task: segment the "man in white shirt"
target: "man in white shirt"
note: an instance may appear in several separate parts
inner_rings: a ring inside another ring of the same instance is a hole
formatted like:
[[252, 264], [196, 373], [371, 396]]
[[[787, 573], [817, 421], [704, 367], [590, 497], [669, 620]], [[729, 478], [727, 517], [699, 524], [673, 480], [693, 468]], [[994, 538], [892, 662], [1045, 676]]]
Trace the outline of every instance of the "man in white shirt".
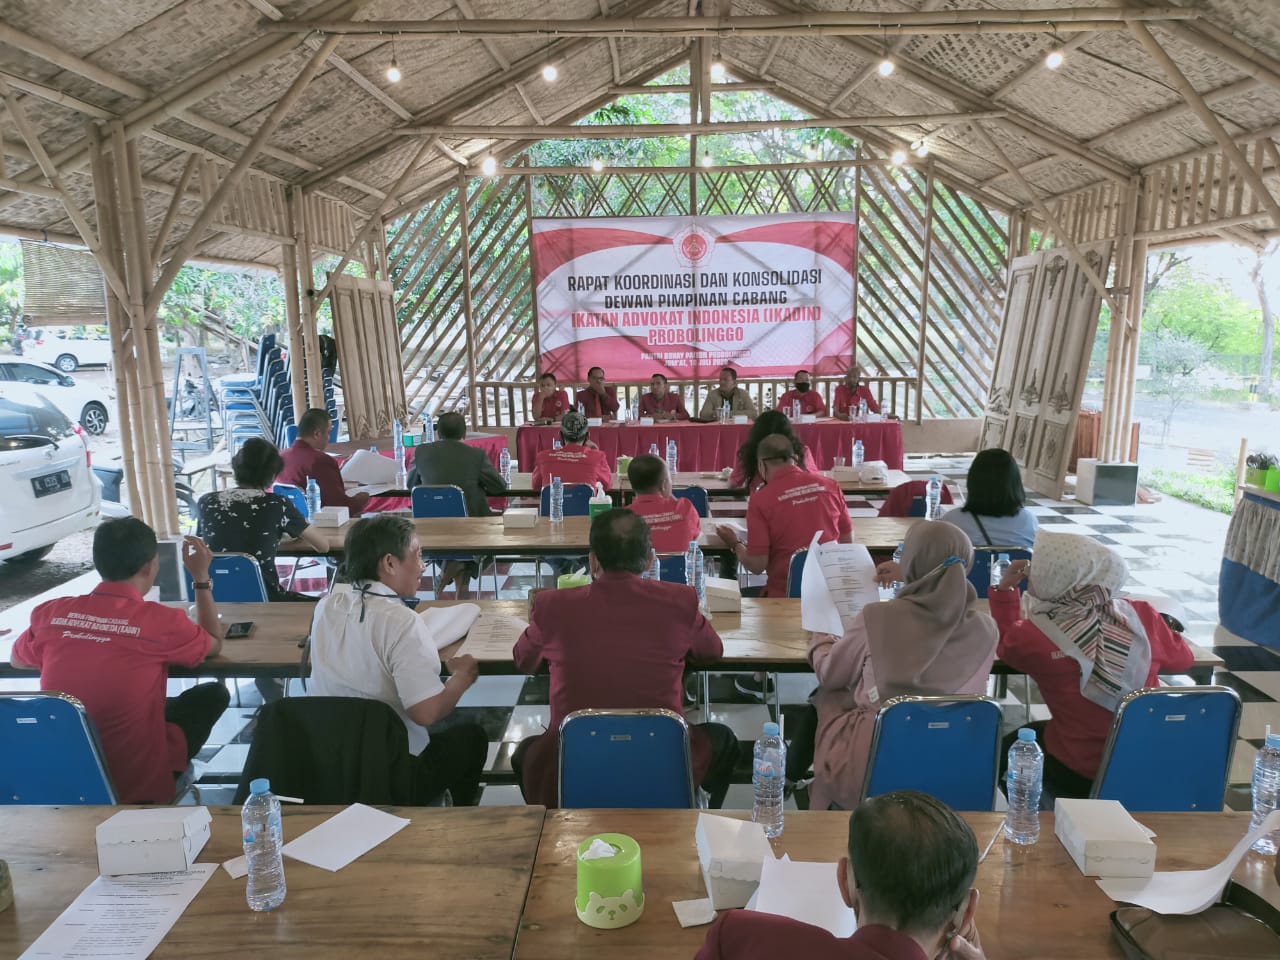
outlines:
[[356, 521], [346, 536], [344, 551], [345, 580], [318, 603], [311, 631], [313, 672], [311, 690], [315, 695], [377, 699], [391, 706], [406, 724], [410, 754], [418, 758], [415, 797], [426, 803], [448, 789], [455, 805], [474, 805], [478, 800], [478, 784], [487, 751], [487, 738], [480, 724], [456, 718], [441, 726], [479, 674], [475, 659], [466, 655], [448, 660], [449, 680], [443, 684], [437, 644], [424, 622], [405, 602], [414, 601], [423, 569], [420, 543], [411, 521], [404, 517], [384, 516]]

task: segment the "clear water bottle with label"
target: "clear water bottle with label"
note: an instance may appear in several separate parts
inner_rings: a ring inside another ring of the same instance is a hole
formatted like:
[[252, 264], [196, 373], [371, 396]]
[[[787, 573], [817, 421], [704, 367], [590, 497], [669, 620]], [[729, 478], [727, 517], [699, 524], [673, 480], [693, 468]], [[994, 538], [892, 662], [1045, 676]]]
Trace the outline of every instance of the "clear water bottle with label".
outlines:
[[648, 454], [656, 457], [660, 455], [659, 449], [656, 442], [651, 443]]
[[703, 554], [696, 541], [690, 541], [685, 557], [685, 579], [687, 584], [694, 589], [697, 595], [699, 608], [705, 612], [706, 608], [705, 585], [705, 570]]
[[552, 450], [557, 450], [562, 449], [563, 444], [561, 439], [558, 437], [553, 440]]
[[499, 461], [499, 471], [504, 483], [510, 487], [511, 481], [511, 457], [508, 448], [504, 446], [500, 452]]
[[376, 444], [371, 445], [369, 449], [372, 454], [377, 455], [379, 454], [378, 448]]
[[[1272, 733], [1268, 730], [1263, 746], [1255, 755], [1252, 783], [1252, 799], [1253, 811], [1250, 830], [1256, 829], [1280, 803], [1280, 733]], [[1251, 848], [1255, 851], [1269, 856], [1277, 853], [1277, 840], [1280, 832], [1273, 832], [1259, 838]]]
[[642, 574], [642, 579], [655, 580], [661, 580], [660, 560], [656, 551], [651, 551], [651, 561]]
[[928, 480], [926, 502], [926, 519], [931, 520], [936, 520], [940, 514], [941, 491], [942, 487], [941, 481], [936, 475]]
[[1010, 558], [1008, 553], [999, 553], [992, 556], [989, 566], [990, 580], [990, 588], [993, 589], [997, 588], [1008, 570], [1011, 564]]
[[563, 483], [560, 477], [556, 476], [551, 479], [551, 491], [549, 497], [549, 518], [552, 523], [562, 522], [564, 518], [563, 511]]
[[632, 398], [630, 405], [630, 420], [635, 424], [640, 418], [640, 400], [638, 395]]
[[668, 439], [666, 445], [666, 462], [668, 471], [673, 481], [678, 468], [678, 454], [677, 445], [674, 439]]
[[864, 465], [865, 455], [865, 448], [862, 440], [858, 439], [853, 443], [853, 467], [860, 468]]
[[305, 490], [305, 496], [308, 512], [308, 520], [314, 521], [322, 506], [321, 495], [318, 485], [314, 478], [308, 477]]
[[280, 801], [270, 793], [270, 782], [264, 778], [251, 780], [249, 796], [242, 808], [242, 837], [247, 866], [246, 900], [252, 911], [267, 911], [278, 907], [285, 899], [286, 887], [282, 856], [282, 822]]
[[1040, 831], [1039, 809], [1042, 786], [1044, 759], [1043, 753], [1036, 740], [1035, 731], [1028, 727], [1018, 729], [1017, 739], [1009, 749], [1006, 787], [1008, 806], [1004, 827], [1005, 837], [1012, 842], [1025, 845], [1037, 843]]
[[395, 418], [392, 425], [393, 455], [398, 468], [403, 466], [405, 450], [403, 428], [400, 420]]
[[801, 416], [801, 402], [798, 400], [793, 400], [791, 404], [791, 419], [794, 421], [798, 421]]
[[720, 424], [729, 424], [732, 420], [731, 406], [729, 400], [723, 400], [720, 410]]
[[752, 820], [761, 824], [767, 837], [773, 838], [782, 835], [784, 824], [784, 795], [786, 760], [786, 746], [777, 723], [767, 722], [763, 726], [762, 735], [756, 742], [753, 753], [753, 801]]
[[585, 406], [581, 401], [577, 405], [577, 411], [581, 416], [586, 417], [586, 410]]
[[[893, 562], [901, 568], [902, 557], [903, 555], [904, 545], [901, 541], [893, 553], [892, 558]], [[894, 597], [897, 597], [900, 590], [903, 585], [903, 581], [899, 580], [892, 581], [891, 588]]]
[[868, 405], [866, 399], [859, 399], [857, 406], [857, 420], [865, 422], [868, 418]]
[[422, 419], [421, 440], [422, 443], [430, 443], [435, 441], [435, 432], [433, 419], [425, 414]]

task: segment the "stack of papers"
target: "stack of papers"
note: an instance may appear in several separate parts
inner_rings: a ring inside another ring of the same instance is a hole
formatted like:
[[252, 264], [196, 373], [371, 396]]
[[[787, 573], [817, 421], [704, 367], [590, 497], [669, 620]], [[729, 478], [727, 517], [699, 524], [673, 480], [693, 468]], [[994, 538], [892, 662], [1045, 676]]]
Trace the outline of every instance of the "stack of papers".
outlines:
[[366, 450], [357, 450], [343, 465], [340, 471], [344, 481], [366, 484], [376, 484], [395, 483], [398, 469], [392, 459]]
[[433, 638], [437, 649], [442, 649], [466, 636], [481, 613], [480, 607], [472, 603], [463, 603], [450, 606], [433, 606], [421, 611], [419, 615], [426, 625]]
[[808, 552], [801, 580], [801, 603], [802, 627], [807, 631], [843, 636], [863, 607], [880, 599], [879, 589], [875, 579], [875, 565], [864, 545], [858, 544], [818, 543], [821, 533], [815, 533]]
[[838, 863], [794, 862], [785, 856], [779, 860], [766, 859], [763, 863], [759, 888], [748, 909], [787, 917], [825, 929], [835, 937], [848, 938], [854, 933], [857, 925], [855, 912], [845, 904], [839, 889], [837, 877]]

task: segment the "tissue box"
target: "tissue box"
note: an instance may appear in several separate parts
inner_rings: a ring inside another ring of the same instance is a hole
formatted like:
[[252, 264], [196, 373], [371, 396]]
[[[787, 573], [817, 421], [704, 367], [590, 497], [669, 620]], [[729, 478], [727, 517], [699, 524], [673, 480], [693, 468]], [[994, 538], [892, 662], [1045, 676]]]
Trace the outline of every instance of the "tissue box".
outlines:
[[1055, 834], [1084, 875], [1108, 878], [1148, 878], [1152, 876], [1156, 858], [1156, 847], [1143, 829], [1129, 814], [1119, 802], [1111, 800], [1060, 799], [1055, 802]]
[[330, 527], [334, 528], [344, 526], [350, 519], [349, 508], [333, 506], [329, 507], [322, 507], [311, 520], [312, 524], [318, 527]]
[[656, 423], [652, 416], [645, 417], [643, 416], [638, 419], [639, 426], [652, 426]]
[[742, 425], [750, 423], [750, 417], [746, 415], [733, 415], [733, 423], [736, 425]]
[[603, 425], [603, 418], [599, 417], [587, 417], [587, 423], [589, 427], [598, 427]]
[[758, 886], [764, 859], [775, 857], [761, 825], [755, 822], [705, 814], [699, 814], [695, 838], [701, 868], [709, 897], [715, 910], [744, 907]]
[[859, 467], [845, 466], [834, 466], [831, 471], [832, 478], [838, 482], [860, 482], [861, 478], [861, 471]]
[[205, 806], [156, 808], [120, 811], [96, 827], [97, 853], [100, 873], [105, 876], [189, 870], [210, 837], [211, 816]]
[[803, 424], [815, 423], [817, 420], [817, 414], [800, 414], [799, 422]]
[[733, 612], [740, 612], [742, 607], [742, 600], [739, 583], [736, 579], [707, 577], [704, 581], [707, 602], [710, 613]]
[[504, 529], [517, 529], [534, 527], [538, 518], [538, 510], [534, 508], [508, 508], [503, 514]]

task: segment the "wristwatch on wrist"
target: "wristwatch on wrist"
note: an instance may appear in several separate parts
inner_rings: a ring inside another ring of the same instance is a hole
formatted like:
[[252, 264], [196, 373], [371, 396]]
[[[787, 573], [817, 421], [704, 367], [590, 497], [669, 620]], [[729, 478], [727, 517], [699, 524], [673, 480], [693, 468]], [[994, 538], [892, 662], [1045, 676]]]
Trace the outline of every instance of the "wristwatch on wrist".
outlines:
[[193, 581], [193, 588], [197, 590], [212, 590], [212, 580], [205, 580], [203, 581]]

